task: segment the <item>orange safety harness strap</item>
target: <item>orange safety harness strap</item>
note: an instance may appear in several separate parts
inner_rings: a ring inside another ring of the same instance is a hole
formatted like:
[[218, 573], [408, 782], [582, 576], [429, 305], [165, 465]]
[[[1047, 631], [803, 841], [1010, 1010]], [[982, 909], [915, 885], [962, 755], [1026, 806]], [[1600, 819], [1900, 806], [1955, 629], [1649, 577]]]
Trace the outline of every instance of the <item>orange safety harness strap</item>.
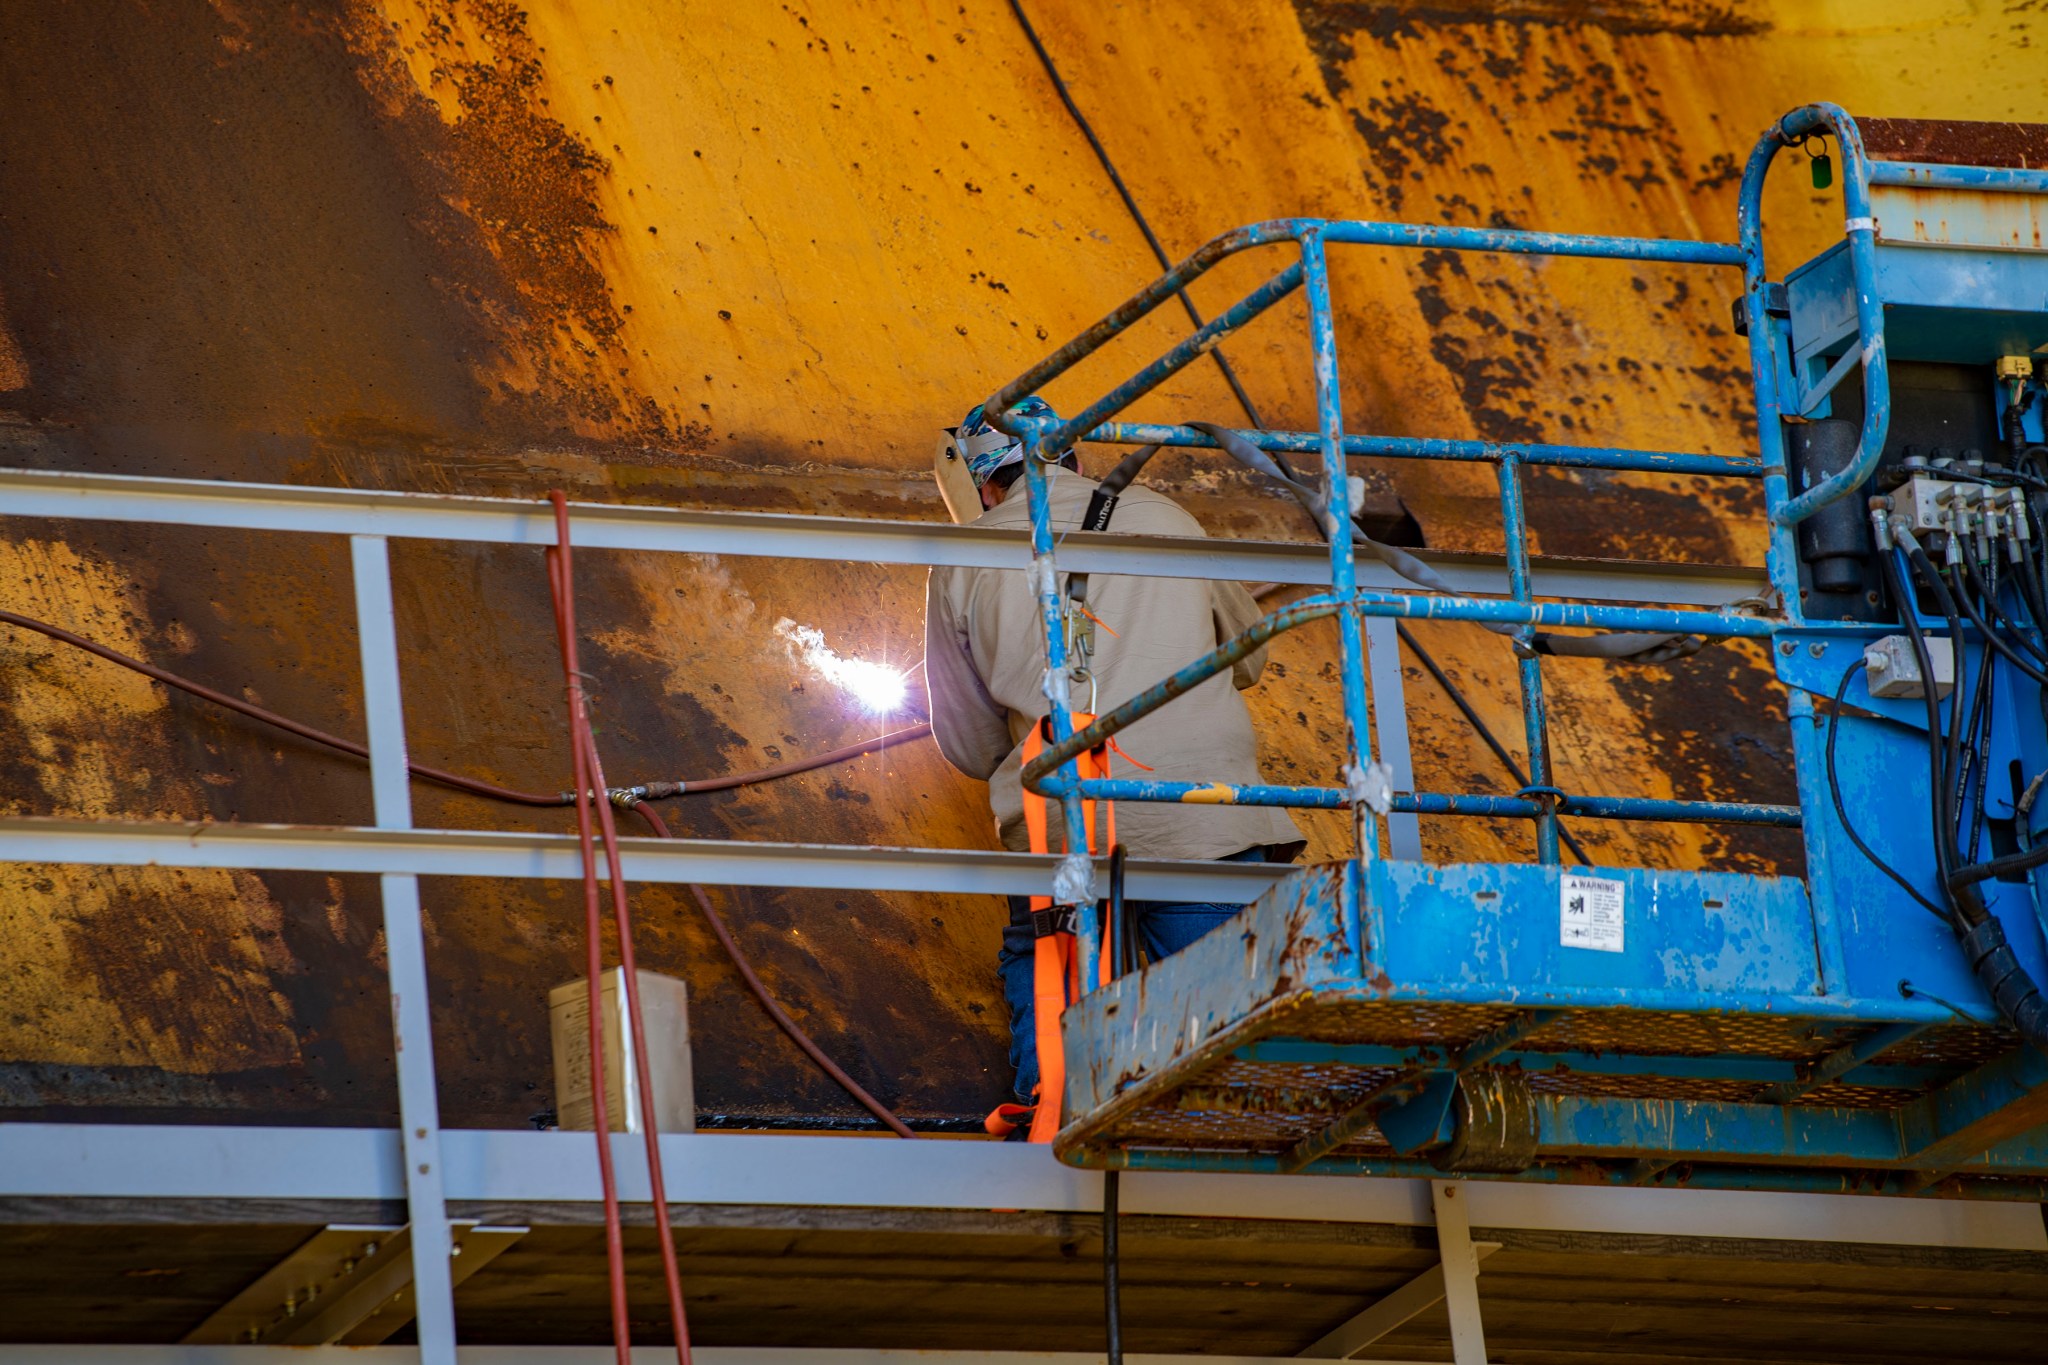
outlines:
[[[1079, 963], [1073, 931], [1072, 907], [1055, 907], [1050, 896], [1034, 896], [1029, 900], [1034, 931], [1034, 1025], [1039, 1074], [1035, 1106], [1000, 1104], [984, 1121], [987, 1132], [1006, 1137], [1029, 1117], [1030, 1141], [1049, 1143], [1060, 1127], [1064, 1077], [1064, 1048], [1059, 1015], [1080, 997]], [[1081, 807], [1090, 854], [1099, 854], [1115, 844], [1113, 803], [1084, 800]], [[1046, 799], [1027, 790], [1023, 791], [1023, 810], [1031, 852], [1050, 853], [1048, 805]], [[1109, 750], [1107, 746], [1076, 756], [1077, 770], [1083, 780], [1109, 777]], [[1029, 730], [1020, 759], [1027, 765], [1043, 751], [1047, 722], [1043, 718]], [[1100, 975], [1106, 980], [1113, 959], [1112, 925], [1103, 925]], [[1094, 715], [1078, 712], [1072, 717], [1077, 730], [1093, 722]]]

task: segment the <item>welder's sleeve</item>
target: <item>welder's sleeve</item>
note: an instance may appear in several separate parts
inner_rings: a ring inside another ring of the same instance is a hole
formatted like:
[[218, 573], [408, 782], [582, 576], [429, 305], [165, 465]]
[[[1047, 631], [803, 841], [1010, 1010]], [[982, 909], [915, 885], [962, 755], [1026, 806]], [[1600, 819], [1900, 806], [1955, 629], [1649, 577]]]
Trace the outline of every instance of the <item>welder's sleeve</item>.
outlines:
[[994, 701], [974, 667], [966, 625], [959, 620], [948, 590], [952, 576], [945, 570], [934, 570], [928, 578], [925, 669], [934, 738], [947, 761], [966, 775], [987, 781], [997, 770], [1013, 746], [1005, 709]]
[[[1254, 625], [1263, 615], [1256, 601], [1240, 582], [1217, 582], [1211, 584], [1212, 606], [1218, 645], [1224, 645]], [[1232, 681], [1238, 690], [1248, 689], [1255, 684], [1266, 663], [1267, 647], [1261, 646], [1232, 666]]]

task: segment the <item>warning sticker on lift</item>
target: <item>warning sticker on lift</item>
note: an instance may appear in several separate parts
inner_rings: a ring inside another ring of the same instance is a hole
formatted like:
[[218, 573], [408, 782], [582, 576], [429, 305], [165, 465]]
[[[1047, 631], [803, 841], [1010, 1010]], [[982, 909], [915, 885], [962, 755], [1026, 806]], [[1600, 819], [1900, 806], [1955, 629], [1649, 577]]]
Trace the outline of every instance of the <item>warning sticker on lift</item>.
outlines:
[[1620, 881], [1599, 878], [1567, 872], [1562, 879], [1560, 898], [1560, 941], [1563, 946], [1606, 952], [1621, 952], [1624, 948], [1624, 910], [1625, 884]]

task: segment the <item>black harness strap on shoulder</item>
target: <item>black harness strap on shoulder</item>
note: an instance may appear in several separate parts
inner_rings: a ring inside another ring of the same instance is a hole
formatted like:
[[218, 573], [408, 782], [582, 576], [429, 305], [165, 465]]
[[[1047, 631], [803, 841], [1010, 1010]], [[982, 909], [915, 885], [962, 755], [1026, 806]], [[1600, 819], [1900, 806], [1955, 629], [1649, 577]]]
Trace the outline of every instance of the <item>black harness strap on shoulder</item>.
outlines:
[[[1098, 486], [1091, 496], [1083, 517], [1076, 529], [1098, 533], [1107, 529], [1119, 500], [1120, 493], [1111, 491], [1106, 486]], [[1071, 602], [1085, 602], [1087, 590], [1087, 574], [1072, 574], [1068, 581], [1068, 597]]]

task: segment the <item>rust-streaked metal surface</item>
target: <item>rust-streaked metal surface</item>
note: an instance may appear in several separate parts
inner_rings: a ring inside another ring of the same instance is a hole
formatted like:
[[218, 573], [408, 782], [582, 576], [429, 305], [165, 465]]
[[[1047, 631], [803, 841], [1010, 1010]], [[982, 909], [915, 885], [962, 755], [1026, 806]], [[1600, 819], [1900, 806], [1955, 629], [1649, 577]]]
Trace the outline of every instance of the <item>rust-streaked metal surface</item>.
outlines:
[[1867, 152], [1875, 159], [1944, 164], [2037, 168], [2048, 164], [2048, 124], [2012, 122], [1965, 122], [1943, 119], [1872, 118], [1859, 121]]
[[[931, 433], [1151, 274], [1145, 250], [1000, 3], [659, 6], [618, 0], [324, 0], [25, 7], [0, 48], [0, 457], [54, 467], [320, 483], [939, 518], [923, 467]], [[1738, 160], [1771, 117], [1816, 96], [1907, 118], [2037, 118], [2039, 15], [1965, 3], [1589, 5], [1257, 0], [1224, 8], [1034, 0], [1035, 21], [1170, 251], [1256, 218], [1301, 213], [1730, 238]], [[0, 1106], [14, 1113], [388, 1122], [394, 1108], [374, 887], [353, 879], [40, 868], [0, 884]], [[1354, 250], [1336, 258], [1353, 421], [1386, 432], [1746, 449], [1744, 365], [1726, 324], [1734, 278], [1587, 262], [1515, 263]], [[866, 723], [795, 668], [768, 629], [787, 614], [848, 652], [916, 660], [922, 581], [900, 570], [586, 554], [581, 596], [608, 768], [621, 778], [708, 774], [846, 742]], [[327, 727], [361, 728], [344, 547], [323, 540], [41, 523], [0, 527], [0, 601]], [[742, 892], [724, 898], [773, 987], [853, 1074], [917, 1119], [980, 1113], [1006, 1083], [993, 902]], [[355, 765], [257, 731], [33, 637], [0, 637], [0, 802], [8, 812], [331, 821], [365, 817], [368, 786]], [[563, 787], [568, 763], [539, 557], [502, 548], [400, 546], [394, 556], [412, 744], [424, 758], [527, 787]], [[1784, 722], [1763, 659], [1722, 647], [1668, 672], [1558, 661], [1552, 714], [1564, 786], [1645, 794], [1788, 799]], [[580, 918], [567, 890], [502, 882], [426, 886], [445, 1115], [452, 1124], [517, 1124], [547, 1103], [546, 988], [575, 972]], [[984, 794], [920, 747], [765, 788], [679, 802], [679, 834], [990, 845]], [[802, 1122], [854, 1112], [759, 1015], [682, 899], [641, 891], [644, 966], [690, 978], [707, 1114]], [[1754, 561], [1762, 548], [1746, 490], [1634, 476], [1608, 481], [1554, 474], [1531, 480], [1531, 510], [1545, 551]], [[1331, 641], [1313, 628], [1285, 638], [1254, 703], [1275, 781], [1330, 782], [1339, 708], [1322, 679]], [[1433, 545], [1485, 546], [1495, 533], [1483, 470], [1387, 470], [1378, 497]], [[1762, 833], [1582, 826], [1601, 858], [1758, 870], [1797, 855], [1795, 842]], [[1417, 667], [1408, 672], [1423, 784], [1494, 790], [1506, 781]], [[1311, 406], [1301, 333], [1278, 318], [1231, 349], [1268, 422], [1305, 425]], [[1226, 469], [1187, 455], [1157, 471], [1217, 534], [1303, 535]], [[1512, 664], [1497, 638], [1449, 624], [1417, 626], [1504, 734], [1515, 734]], [[1839, 213], [1791, 174], [1769, 204], [1781, 266], [1824, 245]], [[559, 818], [418, 788], [421, 823], [566, 828]], [[1527, 856], [1524, 828], [1429, 821], [1432, 857]], [[1232, 419], [1222, 382], [1197, 366], [1147, 400], [1145, 415]], [[1312, 815], [1312, 856], [1341, 852], [1342, 818]]]
[[[2007, 195], [1919, 186], [1873, 186], [1872, 203], [1880, 238], [1886, 242], [1979, 246], [2010, 250], [2039, 250], [2048, 244], [2048, 205], [2040, 195]], [[1861, 122], [1867, 151], [1876, 159], [1941, 164], [2034, 168], [2048, 165], [2048, 123], [1972, 122], [1928, 119], [1872, 119]]]

